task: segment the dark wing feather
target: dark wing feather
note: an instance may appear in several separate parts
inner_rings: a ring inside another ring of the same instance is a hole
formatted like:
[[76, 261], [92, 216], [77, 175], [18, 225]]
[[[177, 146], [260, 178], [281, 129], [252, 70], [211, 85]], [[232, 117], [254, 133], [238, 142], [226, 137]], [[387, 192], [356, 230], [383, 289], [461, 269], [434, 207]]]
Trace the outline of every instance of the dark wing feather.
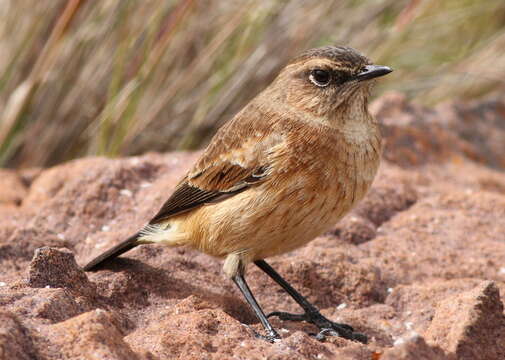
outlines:
[[150, 224], [154, 224], [171, 217], [193, 209], [205, 204], [218, 202], [243, 191], [263, 179], [266, 174], [266, 167], [259, 167], [255, 169], [246, 169], [238, 165], [227, 162], [226, 161], [193, 175], [190, 179], [185, 179], [177, 188], [150, 222]]

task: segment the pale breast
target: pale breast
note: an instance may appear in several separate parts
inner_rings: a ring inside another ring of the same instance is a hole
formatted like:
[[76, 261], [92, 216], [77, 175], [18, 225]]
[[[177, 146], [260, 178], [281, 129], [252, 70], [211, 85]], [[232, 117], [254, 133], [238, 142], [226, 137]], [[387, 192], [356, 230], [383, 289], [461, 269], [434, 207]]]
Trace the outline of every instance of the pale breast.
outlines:
[[[380, 143], [375, 143], [375, 138], [366, 144], [362, 144], [353, 149], [351, 143], [347, 148], [348, 152], [335, 157], [333, 161], [329, 161], [315, 173], [319, 175], [311, 181], [302, 175], [295, 177], [291, 187], [294, 191], [290, 201], [279, 201], [278, 210], [273, 212], [278, 216], [271, 216], [277, 221], [277, 225], [273, 223], [269, 226], [269, 232], [281, 231], [276, 241], [267, 243], [265, 247], [258, 252], [258, 258], [268, 257], [290, 251], [304, 245], [333, 226], [359, 202], [365, 195], [372, 183], [379, 165], [379, 151]], [[296, 187], [299, 183], [305, 183], [306, 186]]]

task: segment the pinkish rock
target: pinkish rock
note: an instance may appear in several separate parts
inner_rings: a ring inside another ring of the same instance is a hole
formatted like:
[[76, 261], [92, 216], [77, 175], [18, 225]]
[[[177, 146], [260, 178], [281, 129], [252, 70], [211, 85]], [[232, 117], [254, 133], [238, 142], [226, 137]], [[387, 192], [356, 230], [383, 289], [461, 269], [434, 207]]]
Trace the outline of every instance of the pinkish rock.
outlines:
[[60, 288], [30, 288], [16, 284], [12, 286], [5, 285], [0, 293], [0, 306], [24, 319], [26, 321], [38, 323], [54, 323], [62, 321], [90, 310], [96, 307], [96, 302], [94, 303], [84, 297], [78, 296], [70, 291]]
[[405, 167], [459, 160], [466, 157], [481, 162], [486, 162], [486, 156], [480, 153], [478, 147], [457, 136], [452, 130], [444, 128], [441, 124], [433, 120], [445, 116], [445, 114], [407, 101], [406, 97], [400, 94], [393, 93], [380, 98], [372, 104], [371, 109], [382, 126], [382, 132], [385, 139], [383, 157], [394, 163]]
[[28, 279], [29, 286], [36, 288], [46, 287], [49, 288], [64, 288], [68, 289], [76, 294], [87, 295], [94, 293], [94, 285], [89, 282], [84, 271], [76, 263], [73, 255], [68, 249], [58, 249], [47, 247], [43, 247], [37, 249], [33, 258], [30, 264]]
[[396, 312], [396, 318], [401, 321], [394, 328], [390, 328], [388, 332], [397, 339], [409, 337], [413, 333], [423, 334], [431, 324], [438, 304], [445, 299], [450, 298], [470, 290], [474, 288], [482, 282], [480, 279], [464, 279], [457, 279], [448, 280], [438, 279], [433, 279], [422, 281], [417, 281], [408, 285], [399, 285], [391, 289], [390, 293], [386, 300], [386, 304], [392, 307]]
[[27, 188], [24, 182], [22, 177], [16, 172], [11, 170], [0, 169], [0, 206], [4, 206], [8, 205], [13, 206], [19, 206], [27, 194]]
[[440, 105], [433, 109], [427, 108], [408, 101], [404, 95], [396, 93], [390, 93], [378, 99], [371, 105], [371, 109], [383, 126], [383, 133], [386, 139], [385, 144], [384, 157], [390, 161], [403, 166], [419, 165], [449, 161], [458, 161], [465, 158], [495, 167], [505, 168], [505, 128], [504, 124], [505, 112], [505, 97], [497, 96], [488, 99], [468, 102], [458, 101], [448, 102]]
[[112, 315], [101, 309], [97, 309], [56, 324], [47, 326], [47, 338], [50, 344], [44, 351], [45, 355], [49, 358], [78, 359], [86, 358], [92, 360], [134, 360], [139, 358], [123, 340], [124, 335], [118, 329], [115, 324], [116, 320]]
[[[386, 154], [375, 184], [363, 202], [330, 232], [294, 252], [270, 259], [270, 263], [326, 316], [334, 321], [347, 322], [371, 338], [367, 346], [335, 337], [320, 344], [310, 334], [317, 330], [313, 325], [272, 319], [283, 340], [273, 345], [253, 337], [247, 325], [260, 332], [261, 326], [233, 283], [222, 274], [222, 262], [190, 249], [140, 246], [96, 272], [84, 274], [78, 266], [133, 233], [158, 210], [199, 153], [152, 154], [124, 159], [86, 158], [20, 177], [27, 191], [19, 206], [0, 206], [0, 306], [3, 316], [0, 327], [0, 349], [11, 358], [80, 358], [141, 359], [171, 358], [192, 359], [208, 358], [223, 359], [321, 359], [440, 358], [440, 348], [449, 356], [475, 356], [469, 351], [489, 345], [479, 356], [501, 356], [505, 348], [500, 335], [502, 319], [501, 304], [492, 286], [477, 287], [491, 278], [499, 289], [505, 290], [505, 175], [489, 166], [500, 167], [503, 152], [500, 100], [464, 105], [453, 103], [432, 110], [408, 102], [401, 96], [379, 99], [377, 112], [385, 125]], [[248, 282], [266, 312], [281, 311], [300, 312], [300, 308], [260, 270], [251, 265], [247, 273]], [[475, 137], [470, 133], [471, 125], [480, 113], [483, 117]], [[482, 329], [492, 335], [485, 339], [477, 329]], [[493, 139], [488, 145], [484, 137], [493, 134]]]
[[386, 350], [379, 358], [382, 360], [447, 360], [448, 358], [441, 349], [435, 346], [433, 347], [429, 346], [423, 338], [417, 334], [397, 344], [394, 348]]
[[426, 333], [426, 338], [429, 343], [439, 346], [450, 355], [454, 355], [458, 359], [505, 359], [505, 317], [503, 313], [503, 306], [498, 289], [494, 283], [488, 281], [481, 284], [474, 289], [467, 292], [450, 297], [440, 302], [436, 309], [435, 315]]
[[38, 356], [27, 329], [23, 327], [17, 318], [12, 313], [4, 312], [0, 312], [0, 359], [5, 359], [28, 360], [38, 358]]

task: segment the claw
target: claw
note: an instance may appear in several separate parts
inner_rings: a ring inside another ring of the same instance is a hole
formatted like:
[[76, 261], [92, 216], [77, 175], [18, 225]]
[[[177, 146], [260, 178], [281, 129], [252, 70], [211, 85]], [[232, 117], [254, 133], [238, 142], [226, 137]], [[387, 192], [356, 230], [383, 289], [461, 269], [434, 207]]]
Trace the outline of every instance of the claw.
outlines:
[[353, 328], [345, 324], [341, 324], [333, 323], [331, 328], [324, 328], [317, 334], [312, 335], [319, 341], [324, 342], [327, 336], [338, 336], [346, 339], [360, 342], [367, 345], [368, 340], [367, 336], [357, 332], [347, 330]]
[[338, 323], [330, 322], [330, 328], [323, 328], [319, 334], [324, 338], [325, 335], [339, 336], [349, 340], [357, 341], [365, 344], [369, 341], [366, 335], [354, 331], [352, 327], [346, 324], [342, 324]]
[[333, 322], [326, 318], [318, 312], [314, 312], [301, 314], [293, 314], [285, 312], [280, 312], [279, 311], [268, 313], [267, 318], [277, 316], [280, 320], [299, 321], [304, 321], [316, 325], [320, 330], [319, 334], [314, 334], [315, 338], [320, 341], [325, 341], [327, 336], [339, 336], [351, 340], [360, 342], [366, 344], [368, 340], [366, 335], [356, 332], [352, 326], [345, 324]]
[[270, 343], [273, 343], [281, 341], [281, 338], [279, 334], [275, 332], [270, 333], [266, 335], [263, 335], [259, 333], [254, 329], [250, 326], [246, 324], [242, 324], [245, 326], [252, 332], [255, 338], [261, 339], [266, 341]]
[[340, 334], [336, 331], [332, 329], [323, 329], [317, 334], [313, 334], [315, 335], [314, 337], [319, 341], [324, 342], [326, 339], [327, 335], [332, 336], [339, 336]]

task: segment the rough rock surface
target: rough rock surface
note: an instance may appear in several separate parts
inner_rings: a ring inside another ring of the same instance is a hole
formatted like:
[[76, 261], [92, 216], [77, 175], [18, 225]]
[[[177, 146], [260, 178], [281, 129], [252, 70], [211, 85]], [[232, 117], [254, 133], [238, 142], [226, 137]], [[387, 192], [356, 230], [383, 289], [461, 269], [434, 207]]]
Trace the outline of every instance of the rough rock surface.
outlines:
[[[237, 290], [221, 271], [221, 261], [185, 248], [171, 249], [153, 245], [138, 247], [97, 272], [85, 273], [78, 266], [135, 231], [155, 213], [199, 154], [195, 153], [152, 154], [124, 159], [85, 158], [44, 170], [2, 171], [0, 187], [0, 359], [409, 359], [505, 359], [505, 321], [501, 296], [505, 290], [505, 100], [498, 98], [472, 103], [448, 103], [431, 110], [408, 102], [401, 95], [393, 94], [378, 100], [373, 106], [386, 134], [385, 159], [372, 190], [358, 207], [330, 231], [299, 250], [269, 260], [271, 264], [330, 319], [348, 323], [371, 337], [368, 346], [333, 337], [322, 344], [309, 335], [316, 330], [308, 324], [271, 320], [284, 339], [272, 345], [253, 337], [250, 327], [260, 332], [262, 328]], [[247, 270], [250, 286], [265, 310], [300, 311], [294, 303], [259, 270], [252, 266]]]
[[503, 305], [500, 299], [499, 290], [493, 282], [485, 282], [474, 289], [464, 293], [453, 296], [440, 302], [436, 308], [435, 315], [426, 333], [426, 337], [428, 341], [442, 347], [459, 359], [482, 359], [482, 354], [497, 359], [505, 359], [505, 340], [502, 335], [505, 331], [505, 317], [503, 313]]

